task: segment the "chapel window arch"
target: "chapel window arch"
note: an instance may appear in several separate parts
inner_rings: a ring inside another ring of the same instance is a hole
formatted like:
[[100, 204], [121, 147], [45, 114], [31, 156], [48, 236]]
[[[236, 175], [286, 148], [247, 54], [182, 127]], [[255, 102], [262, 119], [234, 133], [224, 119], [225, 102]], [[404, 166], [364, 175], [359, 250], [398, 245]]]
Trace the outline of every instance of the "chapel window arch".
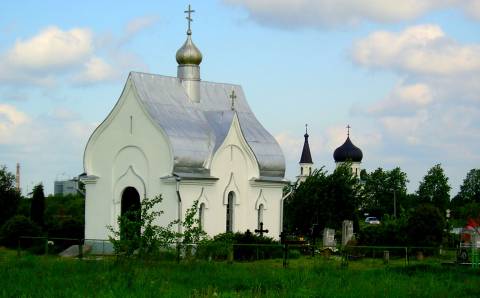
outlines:
[[234, 216], [234, 209], [235, 197], [235, 193], [232, 191], [228, 193], [228, 199], [226, 209], [226, 232], [233, 232]]
[[205, 228], [205, 203], [201, 203], [199, 207], [199, 228], [202, 230], [206, 229]]

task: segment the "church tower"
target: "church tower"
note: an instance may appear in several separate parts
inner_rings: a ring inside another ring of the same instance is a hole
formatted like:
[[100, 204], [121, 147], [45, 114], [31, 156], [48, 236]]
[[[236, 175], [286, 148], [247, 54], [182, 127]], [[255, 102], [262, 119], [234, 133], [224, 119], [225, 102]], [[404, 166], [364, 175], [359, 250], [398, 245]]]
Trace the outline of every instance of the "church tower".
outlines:
[[335, 150], [333, 156], [337, 167], [341, 165], [346, 162], [350, 162], [351, 164], [352, 172], [358, 177], [360, 173], [361, 168], [360, 168], [363, 155], [362, 151], [351, 142], [349, 135], [349, 131], [351, 127], [347, 124], [347, 138], [343, 144]]
[[308, 137], [309, 139], [308, 131], [308, 127], [306, 123], [305, 127], [304, 142], [302, 153], [299, 164], [300, 166], [300, 175], [296, 177], [300, 183], [305, 181], [307, 177], [311, 175], [313, 163], [309, 146]]
[[181, 82], [190, 100], [194, 102], [200, 102], [200, 64], [202, 61], [202, 55], [200, 51], [193, 42], [191, 37], [192, 33], [190, 25], [193, 20], [190, 13], [194, 12], [189, 4], [188, 9], [184, 12], [188, 14], [186, 18], [188, 22], [187, 38], [185, 42], [176, 54], [176, 60], [178, 64], [177, 75]]

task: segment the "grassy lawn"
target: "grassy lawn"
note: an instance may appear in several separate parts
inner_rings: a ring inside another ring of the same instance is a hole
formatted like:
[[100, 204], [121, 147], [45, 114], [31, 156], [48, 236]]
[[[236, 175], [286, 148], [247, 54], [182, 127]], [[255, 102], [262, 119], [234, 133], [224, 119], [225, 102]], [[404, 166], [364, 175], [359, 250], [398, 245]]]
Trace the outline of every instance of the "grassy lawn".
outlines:
[[0, 296], [5, 297], [204, 297], [256, 297], [260, 296], [275, 297], [448, 297], [480, 297], [480, 270], [474, 270], [470, 268], [444, 267], [434, 262], [425, 262], [406, 267], [400, 263], [385, 267], [380, 261], [351, 261], [348, 268], [341, 268], [339, 260], [325, 260], [320, 257], [291, 260], [289, 268], [283, 269], [281, 260], [273, 260], [230, 264], [222, 262], [211, 262], [201, 261], [176, 263], [172, 261], [159, 261], [151, 262], [132, 260], [121, 262], [110, 260], [72, 260], [28, 255], [17, 258], [15, 252], [0, 248]]

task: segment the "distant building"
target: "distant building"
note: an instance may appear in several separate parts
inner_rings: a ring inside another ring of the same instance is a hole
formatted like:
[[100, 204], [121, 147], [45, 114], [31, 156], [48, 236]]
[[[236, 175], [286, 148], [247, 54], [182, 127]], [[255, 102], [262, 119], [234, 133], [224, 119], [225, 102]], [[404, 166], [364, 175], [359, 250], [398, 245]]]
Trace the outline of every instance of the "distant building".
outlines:
[[312, 171], [313, 163], [310, 150], [309, 145], [308, 139], [309, 137], [307, 129], [307, 124], [304, 136], [305, 139], [299, 164], [300, 166], [300, 174], [301, 175], [297, 176], [297, 181], [300, 183], [305, 181], [307, 177], [311, 175]]
[[58, 181], [54, 181], [54, 195], [64, 195], [62, 196], [69, 195], [76, 195], [78, 191], [79, 186], [79, 182], [78, 178], [72, 178], [74, 179]]
[[350, 139], [350, 131], [349, 133], [351, 127], [348, 124], [347, 129], [347, 138], [343, 144], [335, 150], [333, 156], [337, 167], [347, 162], [351, 164], [352, 171], [355, 175], [359, 177], [361, 169], [361, 163], [363, 158], [363, 154], [360, 148], [354, 145]]

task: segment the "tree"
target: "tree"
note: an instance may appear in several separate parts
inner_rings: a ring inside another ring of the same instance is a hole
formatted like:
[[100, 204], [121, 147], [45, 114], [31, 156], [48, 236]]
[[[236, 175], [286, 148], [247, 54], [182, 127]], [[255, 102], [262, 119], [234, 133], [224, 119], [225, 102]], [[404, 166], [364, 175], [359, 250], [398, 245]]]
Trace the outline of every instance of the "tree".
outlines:
[[346, 219], [353, 220], [358, 223], [355, 212], [358, 206], [358, 197], [360, 186], [358, 178], [351, 171], [350, 165], [346, 164], [337, 168], [332, 174], [328, 175], [324, 168], [316, 170], [302, 183], [294, 187], [291, 197], [285, 201], [285, 217], [286, 230], [298, 232], [304, 235], [309, 235], [314, 224], [321, 229], [322, 227], [340, 228], [342, 221]]
[[420, 183], [417, 193], [419, 203], [430, 203], [439, 208], [442, 213], [445, 214], [445, 211], [448, 207], [450, 200], [450, 191], [451, 187], [448, 183], [448, 177], [445, 176], [443, 169], [439, 163], [429, 170]]
[[32, 221], [39, 225], [41, 227], [43, 227], [44, 223], [45, 200], [45, 198], [43, 189], [43, 185], [41, 183], [33, 187], [33, 195], [32, 197], [30, 213]]
[[467, 174], [466, 178], [464, 179], [459, 192], [455, 199], [460, 201], [456, 204], [463, 205], [469, 203], [480, 203], [480, 169], [471, 169]]
[[[0, 231], [0, 236], [2, 244], [11, 247], [16, 247], [20, 236], [33, 237], [41, 236], [41, 229], [32, 221], [28, 218], [21, 215], [17, 215], [10, 218], [2, 227]], [[32, 243], [32, 239], [23, 239], [21, 244], [24, 246], [30, 246]]]
[[7, 220], [15, 214], [21, 198], [20, 193], [16, 190], [15, 185], [15, 176], [7, 170], [6, 166], [0, 166], [0, 226], [4, 224]]
[[382, 218], [385, 214], [394, 215], [395, 211], [397, 215], [400, 209], [405, 207], [407, 193], [407, 189], [406, 185], [408, 181], [407, 174], [397, 167], [390, 171], [379, 168], [370, 174], [366, 173], [363, 176], [362, 200], [361, 205], [363, 211]]
[[415, 246], [436, 246], [441, 244], [442, 240], [443, 232], [445, 228], [445, 216], [437, 207], [427, 203], [428, 204], [421, 204], [413, 211], [408, 220], [407, 228], [410, 245]]

